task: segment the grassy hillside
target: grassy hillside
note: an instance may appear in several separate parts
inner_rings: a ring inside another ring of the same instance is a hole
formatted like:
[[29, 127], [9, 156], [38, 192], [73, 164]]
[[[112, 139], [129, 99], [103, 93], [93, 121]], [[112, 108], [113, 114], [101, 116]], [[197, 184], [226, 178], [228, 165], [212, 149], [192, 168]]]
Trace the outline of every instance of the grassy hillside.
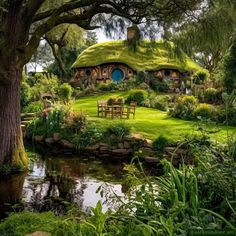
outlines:
[[[129, 120], [123, 119], [124, 120], [117, 119], [111, 120], [113, 119], [107, 118], [108, 119], [97, 117], [97, 100], [107, 99], [111, 97], [126, 97], [128, 93], [124, 92], [120, 92], [118, 93], [108, 93], [103, 95], [95, 96], [84, 97], [77, 100], [73, 106], [74, 111], [81, 111], [85, 112], [89, 116], [89, 120], [98, 126], [104, 128], [112, 124], [117, 123], [123, 122], [131, 126], [133, 133], [139, 133], [145, 137], [153, 140], [161, 134], [166, 136], [174, 140], [179, 140], [183, 139], [184, 135], [196, 133], [197, 124], [196, 122], [186, 121], [169, 117], [166, 112], [163, 112], [155, 109], [140, 107], [137, 108], [136, 115], [135, 119], [130, 118]], [[212, 138], [219, 141], [225, 141], [227, 134], [225, 126], [218, 126], [221, 130], [219, 133], [212, 134]], [[236, 129], [235, 127], [229, 127], [230, 134], [235, 133]], [[212, 125], [212, 129], [216, 126]]]
[[100, 64], [117, 62], [126, 64], [132, 68], [137, 71], [148, 71], [157, 70], [162, 68], [177, 69], [182, 72], [187, 71], [196, 71], [202, 68], [199, 65], [186, 56], [183, 61], [175, 57], [171, 56], [171, 52], [165, 47], [163, 42], [159, 41], [155, 43], [151, 43], [150, 41], [145, 41], [141, 42], [136, 52], [132, 52], [125, 44], [125, 41], [111, 41], [109, 42], [97, 44], [90, 47], [80, 54], [75, 62], [72, 67], [75, 68], [91, 66], [96, 66]]

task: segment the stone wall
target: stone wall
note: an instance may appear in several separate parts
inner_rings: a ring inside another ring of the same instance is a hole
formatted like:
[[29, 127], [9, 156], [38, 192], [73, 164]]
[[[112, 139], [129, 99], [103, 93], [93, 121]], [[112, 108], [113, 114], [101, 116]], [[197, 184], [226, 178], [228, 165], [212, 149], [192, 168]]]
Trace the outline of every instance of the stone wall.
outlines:
[[42, 136], [35, 136], [33, 139], [36, 144], [41, 144], [44, 148], [48, 148], [49, 152], [55, 154], [74, 154], [85, 155], [91, 158], [101, 159], [112, 162], [115, 161], [125, 161], [129, 162], [135, 156], [139, 156], [140, 160], [148, 164], [159, 164], [161, 159], [165, 158], [172, 162], [175, 166], [182, 162], [182, 158], [186, 164], [193, 164], [193, 159], [191, 154], [186, 150], [181, 148], [177, 149], [175, 145], [170, 146], [166, 147], [163, 154], [159, 154], [153, 150], [153, 144], [151, 140], [145, 139], [138, 135], [134, 135], [125, 137], [120, 141], [112, 144], [102, 143], [98, 143], [91, 145], [85, 147], [79, 150], [71, 143], [67, 140], [60, 138], [60, 134], [56, 133], [50, 138], [45, 138]]

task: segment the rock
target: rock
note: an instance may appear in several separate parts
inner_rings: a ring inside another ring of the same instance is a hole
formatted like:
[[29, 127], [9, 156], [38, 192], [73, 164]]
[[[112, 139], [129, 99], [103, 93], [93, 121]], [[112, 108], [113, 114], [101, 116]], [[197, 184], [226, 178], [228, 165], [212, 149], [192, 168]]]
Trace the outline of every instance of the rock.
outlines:
[[53, 140], [56, 142], [60, 141], [60, 133], [54, 133], [53, 136]]
[[139, 151], [142, 157], [143, 155], [143, 157], [150, 156], [155, 156], [155, 152], [150, 148], [144, 147], [139, 150]]
[[45, 141], [46, 144], [50, 145], [54, 143], [54, 139], [50, 137], [51, 138], [46, 138]]
[[99, 143], [99, 147], [103, 147], [104, 146], [108, 147], [108, 144], [104, 143]]
[[99, 144], [95, 144], [93, 145], [87, 146], [85, 149], [85, 151], [92, 152], [94, 152], [98, 150], [99, 148]]
[[159, 158], [155, 157], [145, 157], [144, 160], [148, 163], [159, 163], [160, 162]]
[[105, 154], [109, 153], [109, 146], [108, 145], [104, 146], [106, 145], [102, 146], [99, 147], [99, 151], [101, 154]]
[[99, 158], [105, 158], [106, 159], [111, 157], [111, 155], [109, 154], [103, 154], [99, 155]]
[[111, 154], [118, 155], [125, 156], [131, 153], [132, 153], [132, 149], [115, 149], [111, 151], [113, 153]]
[[136, 134], [132, 134], [132, 136], [131, 136], [134, 141], [143, 141], [144, 140], [142, 135], [140, 134], [134, 133]]
[[34, 136], [34, 141], [38, 143], [45, 141], [44, 140], [44, 136]]
[[118, 148], [120, 149], [124, 149], [124, 147], [123, 143], [118, 143]]
[[125, 149], [130, 149], [131, 147], [131, 146], [130, 142], [126, 141], [125, 140], [123, 145]]
[[46, 232], [41, 231], [37, 231], [31, 234], [27, 234], [26, 236], [49, 236], [50, 234]]
[[68, 141], [64, 139], [62, 139], [62, 141], [61, 139], [59, 143], [65, 148], [72, 149], [74, 149], [74, 145]]
[[153, 147], [153, 143], [152, 140], [146, 139], [145, 138], [143, 145], [143, 147], [152, 148]]
[[177, 149], [176, 147], [166, 147], [165, 150], [166, 153], [170, 155], [176, 154], [174, 155], [176, 156], [177, 155], [182, 156], [187, 154], [187, 150], [180, 148]]

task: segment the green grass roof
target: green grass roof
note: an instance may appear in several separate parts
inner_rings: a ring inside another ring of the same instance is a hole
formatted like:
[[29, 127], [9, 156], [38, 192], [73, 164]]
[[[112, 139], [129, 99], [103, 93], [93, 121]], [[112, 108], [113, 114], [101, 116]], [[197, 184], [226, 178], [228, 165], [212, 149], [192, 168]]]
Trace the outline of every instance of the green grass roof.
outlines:
[[176, 57], [171, 57], [170, 51], [165, 47], [163, 42], [159, 41], [154, 44], [149, 41], [142, 41], [135, 52], [131, 52], [125, 44], [124, 41], [118, 40], [120, 41], [113, 41], [102, 43], [97, 44], [92, 46], [88, 48], [79, 55], [76, 61], [71, 68], [77, 68], [95, 66], [102, 64], [109, 63], [123, 63], [129, 66], [133, 69], [137, 71], [149, 71], [158, 70], [164, 68], [173, 69], [177, 69], [182, 72], [187, 71], [197, 71], [202, 68], [196, 63], [186, 56], [181, 60]]

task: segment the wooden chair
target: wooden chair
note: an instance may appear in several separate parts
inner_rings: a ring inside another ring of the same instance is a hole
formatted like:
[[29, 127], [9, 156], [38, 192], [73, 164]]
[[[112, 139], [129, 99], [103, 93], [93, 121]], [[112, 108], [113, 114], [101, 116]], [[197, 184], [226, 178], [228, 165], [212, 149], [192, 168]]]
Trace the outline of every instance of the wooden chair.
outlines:
[[97, 101], [97, 113], [98, 117], [99, 117], [101, 113], [101, 117], [104, 117], [106, 115], [105, 111], [106, 113], [107, 101], [105, 100], [99, 100], [101, 101]]
[[130, 106], [128, 108], [128, 119], [130, 115], [133, 115], [133, 120], [135, 118], [135, 114], [136, 110], [137, 102], [131, 101]]

